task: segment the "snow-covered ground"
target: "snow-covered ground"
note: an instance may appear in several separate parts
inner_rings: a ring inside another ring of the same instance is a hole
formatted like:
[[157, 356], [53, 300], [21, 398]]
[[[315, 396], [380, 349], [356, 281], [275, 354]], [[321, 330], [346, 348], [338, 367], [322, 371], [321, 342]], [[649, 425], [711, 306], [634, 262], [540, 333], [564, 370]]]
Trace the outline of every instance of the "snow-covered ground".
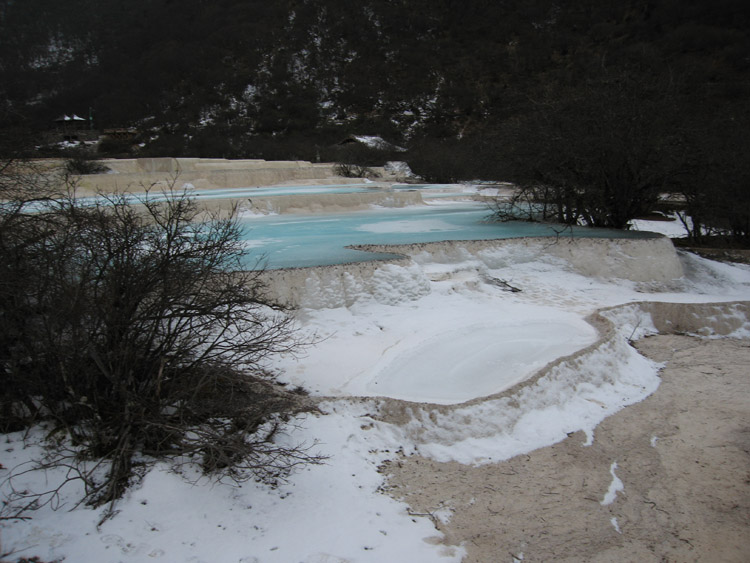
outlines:
[[[385, 460], [415, 452], [441, 460], [477, 463], [500, 460], [559, 441], [572, 431], [583, 430], [590, 436], [602, 418], [651, 394], [658, 386], [657, 365], [637, 354], [626, 339], [649, 330], [648, 322], [622, 314], [617, 323], [623, 337], [570, 366], [562, 363], [516, 397], [516, 404], [502, 398], [473, 402], [399, 424], [376, 417], [381, 397], [450, 404], [502, 391], [557, 357], [579, 351], [598, 337], [583, 319], [597, 309], [642, 300], [693, 302], [750, 300], [750, 267], [721, 264], [683, 253], [686, 276], [658, 294], [631, 281], [593, 279], [572, 272], [557, 258], [491, 268], [471, 256], [454, 263], [417, 262], [430, 293], [393, 304], [366, 298], [348, 307], [299, 311], [301, 330], [317, 333], [321, 341], [302, 358], [281, 358], [276, 365], [285, 381], [306, 386], [314, 395], [327, 397], [320, 415], [301, 416], [283, 439], [311, 444], [314, 451], [330, 457], [325, 464], [302, 469], [276, 490], [250, 482], [241, 486], [214, 482], [186, 468], [155, 467], [119, 502], [117, 515], [99, 525], [103, 512], [75, 506], [75, 483], [30, 519], [0, 521], [0, 559], [38, 556], [43, 560], [87, 561], [326, 562], [410, 562], [461, 561], [463, 548], [443, 546], [429, 516], [410, 514], [406, 505], [378, 492], [385, 479], [377, 470]], [[21, 434], [6, 435], [0, 457], [0, 478], [41, 451], [33, 443], [38, 431], [25, 446]], [[27, 473], [2, 484], [2, 490], [46, 490], [61, 474]], [[489, 275], [522, 289], [513, 294], [487, 281]], [[376, 396], [366, 400], [347, 400], [348, 395]], [[639, 228], [660, 229], [660, 223], [640, 224]], [[389, 286], [383, 291], [398, 292], [400, 288]]]

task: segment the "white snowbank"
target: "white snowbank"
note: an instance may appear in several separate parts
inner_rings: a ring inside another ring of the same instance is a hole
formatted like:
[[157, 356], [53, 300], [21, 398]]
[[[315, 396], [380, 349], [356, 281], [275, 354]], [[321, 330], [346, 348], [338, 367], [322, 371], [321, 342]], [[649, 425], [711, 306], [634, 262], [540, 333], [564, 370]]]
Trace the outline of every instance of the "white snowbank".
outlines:
[[591, 327], [581, 323], [546, 320], [534, 321], [526, 320], [521, 323], [470, 324], [441, 333], [412, 345], [408, 339], [401, 341], [398, 346], [389, 350], [366, 376], [350, 382], [344, 389], [352, 394], [381, 396], [443, 404], [457, 403], [493, 394], [505, 390], [554, 359], [573, 352], [594, 340], [595, 334]]
[[679, 219], [674, 215], [663, 221], [633, 220], [630, 221], [630, 229], [638, 231], [644, 231], [657, 232], [673, 238], [682, 238], [687, 236], [687, 232], [685, 227]]
[[[395, 413], [392, 406], [386, 406], [381, 420], [374, 414], [370, 422], [378, 427], [382, 448], [403, 447], [406, 452], [415, 452], [438, 461], [456, 461], [467, 464], [481, 464], [503, 460], [564, 439], [570, 432], [583, 431], [591, 437], [595, 428], [603, 419], [628, 405], [639, 401], [655, 391], [659, 383], [657, 364], [639, 355], [619, 333], [615, 333], [601, 344], [553, 367], [529, 385], [519, 387], [509, 394], [503, 394], [499, 398], [473, 402], [453, 408], [436, 408], [412, 404], [400, 407], [410, 413], [404, 424], [394, 424], [388, 420], [404, 418], [400, 412]], [[377, 406], [370, 406], [371, 411], [377, 412]]]
[[[453, 289], [466, 290], [466, 294], [446, 299], [443, 290], [421, 297], [420, 307], [412, 307], [408, 316], [390, 306], [385, 310], [376, 303], [360, 303], [346, 312], [339, 309], [317, 312], [311, 325], [323, 341], [303, 358], [284, 363], [283, 370], [289, 374], [302, 373], [301, 377], [289, 376], [295, 384], [308, 381], [314, 393], [329, 396], [381, 396], [443, 404], [457, 403], [503, 391], [558, 357], [575, 352], [597, 339], [596, 331], [578, 316], [550, 307], [521, 306], [499, 300], [490, 302], [472, 299], [476, 295], [469, 287], [478, 282], [478, 274], [465, 277], [466, 288], [444, 284], [449, 292]], [[348, 324], [354, 331], [340, 330]], [[381, 309], [378, 315], [372, 315], [373, 309]]]
[[[347, 413], [299, 419], [303, 425], [286, 438], [295, 442], [321, 440], [314, 450], [331, 457], [326, 465], [309, 467], [295, 475], [292, 481], [276, 490], [250, 482], [240, 486], [212, 482], [186, 466], [177, 472], [163, 465], [157, 466], [119, 502], [117, 516], [97, 527], [104, 510], [74, 509], [76, 486], [64, 489], [57, 512], [46, 508], [34, 513], [34, 520], [3, 522], [2, 548], [21, 556], [37, 555], [44, 561], [56, 560], [109, 562], [130, 561], [252, 562], [307, 563], [356, 561], [363, 562], [401, 561], [406, 553], [410, 562], [459, 562], [464, 550], [436, 545], [442, 536], [428, 519], [411, 517], [404, 505], [377, 491], [383, 480], [376, 467], [389, 456], [387, 451], [374, 453], [359, 420]], [[65, 478], [62, 470], [30, 475], [16, 481], [17, 486], [38, 490]], [[3, 463], [12, 468], [36, 448], [24, 449], [17, 433], [4, 446]]]

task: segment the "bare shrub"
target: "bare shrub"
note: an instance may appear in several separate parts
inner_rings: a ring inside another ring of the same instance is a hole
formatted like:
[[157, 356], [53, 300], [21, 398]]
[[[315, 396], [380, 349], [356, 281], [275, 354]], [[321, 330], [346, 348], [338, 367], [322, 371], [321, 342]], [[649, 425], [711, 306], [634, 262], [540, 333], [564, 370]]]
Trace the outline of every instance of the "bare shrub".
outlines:
[[369, 167], [357, 164], [337, 163], [334, 167], [334, 171], [337, 175], [348, 178], [376, 178], [381, 177]]
[[83, 156], [74, 156], [66, 161], [65, 166], [65, 170], [68, 174], [75, 175], [81, 175], [100, 174], [108, 172], [110, 169], [100, 162], [94, 159]]
[[[44, 463], [70, 466], [75, 478], [86, 482], [85, 501], [96, 506], [119, 498], [135, 474], [135, 457], [197, 461], [207, 472], [272, 482], [285, 476], [295, 465], [321, 461], [302, 446], [277, 446], [272, 439], [289, 415], [305, 407], [299, 396], [279, 391], [265, 365], [273, 354], [293, 353], [305, 344], [297, 335], [292, 318], [282, 308], [267, 299], [258, 271], [246, 271], [247, 252], [237, 217], [206, 216], [185, 193], [164, 193], [137, 199], [120, 193], [82, 202], [73, 196], [36, 201], [30, 212], [19, 203], [0, 212], [0, 404], [3, 431], [25, 427], [42, 420], [50, 426], [50, 434], [62, 436], [61, 447]], [[36, 507], [40, 500], [32, 499], [23, 506]]]

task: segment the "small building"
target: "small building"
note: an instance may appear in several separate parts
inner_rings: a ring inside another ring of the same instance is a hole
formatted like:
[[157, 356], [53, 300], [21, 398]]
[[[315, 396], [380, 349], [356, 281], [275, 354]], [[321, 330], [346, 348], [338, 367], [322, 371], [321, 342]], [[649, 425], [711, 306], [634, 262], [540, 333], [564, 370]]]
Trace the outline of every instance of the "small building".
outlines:
[[57, 141], [78, 142], [85, 142], [96, 141], [98, 138], [98, 132], [94, 131], [92, 127], [93, 123], [91, 118], [87, 119], [81, 117], [75, 114], [69, 115], [65, 114], [55, 119], [55, 129], [58, 137]]

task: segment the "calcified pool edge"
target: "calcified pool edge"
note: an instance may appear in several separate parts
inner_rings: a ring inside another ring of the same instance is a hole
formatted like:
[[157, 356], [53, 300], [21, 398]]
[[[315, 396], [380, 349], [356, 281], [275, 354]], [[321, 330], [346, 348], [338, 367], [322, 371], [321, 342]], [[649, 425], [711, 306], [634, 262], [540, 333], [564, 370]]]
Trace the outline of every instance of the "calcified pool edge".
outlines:
[[[430, 292], [429, 282], [419, 265], [427, 262], [456, 263], [471, 259], [481, 268], [491, 269], [540, 260], [558, 260], [571, 270], [582, 275], [606, 279], [617, 278], [652, 285], [666, 284], [683, 276], [683, 268], [671, 240], [661, 236], [651, 238], [625, 239], [551, 238], [547, 237], [470, 241], [449, 241], [396, 245], [370, 245], [353, 247], [359, 250], [398, 255], [394, 259], [302, 268], [289, 268], [265, 271], [261, 274], [269, 287], [269, 297], [287, 306], [315, 309], [349, 306], [361, 299], [373, 299], [381, 303], [394, 305], [418, 298]], [[397, 283], [399, 288], [398, 293], [384, 290]]]

